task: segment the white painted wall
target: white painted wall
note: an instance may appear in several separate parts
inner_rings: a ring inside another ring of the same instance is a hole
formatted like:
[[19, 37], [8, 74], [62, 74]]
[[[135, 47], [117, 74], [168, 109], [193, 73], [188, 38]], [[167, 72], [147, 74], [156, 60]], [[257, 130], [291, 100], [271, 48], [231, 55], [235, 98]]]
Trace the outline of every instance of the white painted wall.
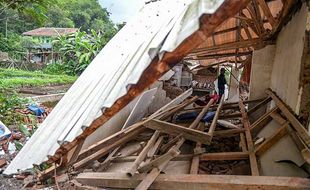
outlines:
[[269, 88], [271, 85], [271, 74], [272, 72], [275, 53], [276, 47], [275, 45], [271, 45], [264, 47], [265, 48], [253, 52], [252, 61], [251, 77], [250, 84], [250, 99], [252, 100], [261, 98], [266, 97], [265, 90]]
[[297, 114], [299, 114], [302, 91], [300, 88], [300, 77], [302, 65], [302, 56], [304, 48], [306, 27], [308, 12], [308, 8], [305, 3], [304, 3], [301, 9], [293, 16], [291, 21], [281, 30], [276, 41], [276, 45], [270, 45], [260, 50], [254, 51], [253, 55], [250, 88], [250, 99], [255, 99], [265, 97], [265, 89], [270, 88], [276, 92], [279, 97]]
[[291, 107], [296, 114], [299, 114], [300, 110], [300, 98], [301, 94], [300, 85], [301, 61], [303, 52], [306, 26], [308, 12], [308, 8], [305, 3], [304, 3], [300, 11], [294, 15], [292, 19], [282, 30], [279, 34], [277, 39], [275, 57], [272, 71], [271, 80], [271, 87], [284, 102]]

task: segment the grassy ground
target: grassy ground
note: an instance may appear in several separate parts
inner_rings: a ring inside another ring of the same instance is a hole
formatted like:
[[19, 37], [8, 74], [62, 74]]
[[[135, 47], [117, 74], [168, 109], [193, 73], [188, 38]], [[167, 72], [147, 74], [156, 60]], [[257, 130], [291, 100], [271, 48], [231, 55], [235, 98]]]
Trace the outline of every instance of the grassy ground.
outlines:
[[0, 89], [15, 88], [23, 87], [40, 86], [54, 85], [69, 84], [73, 83], [77, 78], [78, 77], [63, 75], [54, 75], [46, 74], [40, 71], [27, 71], [12, 69], [4, 69], [0, 68]]

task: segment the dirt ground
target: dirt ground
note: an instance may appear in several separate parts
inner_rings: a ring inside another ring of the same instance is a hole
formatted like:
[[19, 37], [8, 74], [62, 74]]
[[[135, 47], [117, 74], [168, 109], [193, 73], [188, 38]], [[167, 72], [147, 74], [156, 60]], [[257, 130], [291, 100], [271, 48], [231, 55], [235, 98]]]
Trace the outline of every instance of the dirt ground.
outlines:
[[71, 86], [71, 84], [67, 85], [55, 85], [51, 86], [37, 87], [26, 87], [19, 89], [19, 94], [24, 97], [28, 97], [42, 95], [56, 94], [61, 93], [65, 93]]

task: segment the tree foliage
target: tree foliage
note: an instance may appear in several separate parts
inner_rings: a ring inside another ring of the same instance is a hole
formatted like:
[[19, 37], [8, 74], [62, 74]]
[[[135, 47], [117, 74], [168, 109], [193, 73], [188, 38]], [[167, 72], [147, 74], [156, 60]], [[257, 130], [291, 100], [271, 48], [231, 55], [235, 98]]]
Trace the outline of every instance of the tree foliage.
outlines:
[[63, 62], [65, 63], [66, 70], [66, 74], [74, 75], [78, 75], [82, 73], [98, 53], [106, 44], [116, 32], [116, 29], [105, 32], [96, 32], [95, 30], [91, 30], [89, 34], [84, 31], [80, 31], [66, 36], [61, 36], [56, 39], [53, 43], [55, 48], [61, 53]]
[[5, 34], [6, 30], [6, 23], [9, 33], [15, 33], [20, 34], [27, 31], [41, 26], [50, 27], [75, 27], [87, 32], [93, 29], [97, 31], [102, 30], [105, 28], [113, 28], [115, 27], [113, 23], [109, 18], [110, 14], [106, 9], [101, 7], [97, 0], [0, 0], [0, 4], [2, 8], [0, 8], [0, 32]]

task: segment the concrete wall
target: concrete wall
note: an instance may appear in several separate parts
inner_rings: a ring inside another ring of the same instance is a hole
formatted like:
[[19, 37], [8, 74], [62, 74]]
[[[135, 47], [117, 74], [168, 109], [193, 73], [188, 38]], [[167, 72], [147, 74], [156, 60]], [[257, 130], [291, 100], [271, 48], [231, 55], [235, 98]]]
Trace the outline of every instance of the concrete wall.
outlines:
[[273, 65], [276, 48], [276, 46], [274, 45], [269, 45], [262, 49], [255, 51], [254, 52], [252, 58], [251, 80], [250, 81], [250, 98], [251, 100], [266, 97], [265, 90], [269, 88], [271, 84], [271, 76]]
[[282, 30], [279, 34], [276, 44], [276, 49], [274, 61], [271, 78], [271, 87], [284, 102], [291, 107], [292, 110], [298, 115], [300, 111], [300, 105], [301, 95], [302, 91], [300, 85], [300, 79], [302, 59], [303, 52], [307, 18], [308, 12], [308, 8], [305, 2], [300, 11], [294, 15], [292, 19]]

